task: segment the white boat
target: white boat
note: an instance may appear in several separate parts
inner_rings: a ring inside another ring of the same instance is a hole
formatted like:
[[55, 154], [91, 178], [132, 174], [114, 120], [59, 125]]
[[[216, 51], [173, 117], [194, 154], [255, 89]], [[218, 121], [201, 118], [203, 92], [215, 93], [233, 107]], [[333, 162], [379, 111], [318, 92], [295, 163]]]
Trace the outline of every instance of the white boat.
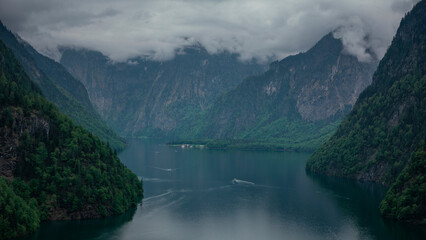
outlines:
[[241, 180], [234, 178], [232, 181], [233, 184], [249, 185], [254, 185], [254, 183], [252, 182]]

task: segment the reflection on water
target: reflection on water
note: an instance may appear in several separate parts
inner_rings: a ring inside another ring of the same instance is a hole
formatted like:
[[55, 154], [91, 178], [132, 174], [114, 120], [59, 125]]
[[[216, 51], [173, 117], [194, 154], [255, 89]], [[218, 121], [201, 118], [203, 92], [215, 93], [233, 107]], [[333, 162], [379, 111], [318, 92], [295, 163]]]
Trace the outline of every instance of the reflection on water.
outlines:
[[123, 227], [127, 223], [131, 221], [137, 209], [135, 208], [128, 211], [121, 215], [102, 219], [88, 220], [59, 221], [56, 221], [42, 224], [40, 230], [33, 235], [24, 239], [58, 239], [65, 240], [88, 239], [104, 239], [101, 235], [108, 235], [107, 239], [114, 239], [110, 237], [115, 235], [116, 231]]
[[328, 190], [328, 194], [335, 196], [341, 199], [336, 199], [336, 203], [342, 211], [348, 215], [352, 215], [358, 226], [369, 230], [373, 236], [377, 239], [425, 239], [426, 235], [426, 228], [415, 226], [408, 224], [403, 224], [381, 218], [378, 206], [385, 195], [387, 190], [388, 189], [380, 185], [366, 182], [362, 183], [350, 180], [314, 175], [307, 175], [317, 184], [324, 189]]
[[402, 225], [382, 220], [378, 211], [378, 205], [387, 190], [381, 186], [373, 184], [364, 184], [325, 177], [307, 176], [303, 167], [310, 154], [294, 153], [232, 151], [221, 151], [173, 148], [160, 144], [136, 141], [119, 156], [125, 164], [144, 180], [145, 198], [142, 205], [124, 215], [100, 220], [45, 223], [37, 234], [29, 239], [425, 239], [425, 228]]

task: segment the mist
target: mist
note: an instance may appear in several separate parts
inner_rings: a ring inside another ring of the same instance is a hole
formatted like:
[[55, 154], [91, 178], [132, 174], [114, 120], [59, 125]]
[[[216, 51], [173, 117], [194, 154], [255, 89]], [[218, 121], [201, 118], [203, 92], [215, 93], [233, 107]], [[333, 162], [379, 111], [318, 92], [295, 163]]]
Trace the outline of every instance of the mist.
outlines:
[[375, 56], [381, 58], [389, 45], [404, 14], [411, 9], [418, 0], [345, 0], [341, 1], [321, 0], [283, 0], [247, 1], [237, 0], [225, 1], [209, 0], [203, 1], [181, 0], [151, 1], [123, 0], [125, 1], [83, 0], [70, 1], [62, 0], [41, 0], [37, 1], [15, 0], [0, 0], [0, 19], [9, 29], [17, 33], [42, 53], [58, 60], [60, 56], [57, 46], [68, 46], [96, 50], [100, 51], [115, 61], [123, 61], [139, 56], [161, 61], [173, 58], [177, 50], [185, 46], [200, 43], [212, 54], [225, 51], [239, 54], [241, 60], [257, 59], [259, 61], [268, 61], [272, 59], [281, 59], [289, 55], [305, 51], [311, 47], [323, 36], [330, 32], [334, 32], [334, 37], [342, 39], [346, 52], [355, 56], [361, 61], [369, 61]]

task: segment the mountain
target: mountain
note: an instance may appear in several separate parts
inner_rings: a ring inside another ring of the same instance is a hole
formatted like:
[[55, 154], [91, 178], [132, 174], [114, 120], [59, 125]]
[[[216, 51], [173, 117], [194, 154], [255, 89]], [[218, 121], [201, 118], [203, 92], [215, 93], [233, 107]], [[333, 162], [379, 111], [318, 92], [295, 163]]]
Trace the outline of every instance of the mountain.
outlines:
[[24, 41], [17, 35], [11, 33], [0, 21], [0, 38], [8, 48], [10, 48], [24, 67], [31, 80], [39, 85], [42, 91], [44, 96], [51, 101], [56, 104], [60, 111], [68, 116], [77, 124], [82, 126], [98, 136], [103, 140], [107, 141], [116, 149], [120, 149], [124, 148], [124, 141], [111, 129], [106, 124], [94, 109], [85, 88], [83, 84], [77, 80], [60, 64], [51, 59], [40, 54], [30, 45]]
[[359, 62], [356, 57], [346, 54], [341, 40], [333, 38], [333, 33], [329, 33], [307, 52], [297, 54], [271, 64], [269, 70], [259, 75], [248, 77], [234, 89], [220, 97], [212, 106], [201, 114], [189, 120], [179, 129], [174, 133], [177, 139], [240, 139], [245, 147], [254, 142], [253, 148], [260, 142], [272, 142], [281, 148], [313, 150], [326, 140], [336, 128], [338, 124], [352, 107], [361, 91], [371, 83], [372, 75], [377, 65], [377, 61], [367, 62]]
[[36, 230], [41, 221], [52, 220], [96, 218], [121, 213], [137, 204], [143, 193], [142, 184], [134, 174], [122, 164], [116, 155], [107, 144], [81, 127], [76, 125], [67, 117], [58, 111], [54, 104], [46, 100], [41, 94], [41, 90], [32, 82], [19, 62], [8, 48], [0, 40], [0, 201], [0, 239], [22, 236]]
[[426, 75], [426, 1], [421, 1], [402, 20], [390, 47], [378, 67], [374, 75], [372, 84], [361, 94], [351, 113], [347, 116], [333, 136], [313, 154], [307, 163], [306, 168], [310, 172], [369, 181], [381, 182], [392, 186], [381, 206], [382, 213], [386, 216], [402, 220], [426, 223], [426, 174], [424, 166], [425, 158], [424, 142], [426, 138]]
[[242, 62], [238, 59], [238, 55], [225, 52], [210, 55], [202, 45], [197, 44], [192, 46], [188, 46], [178, 50], [174, 59], [160, 62], [141, 57], [132, 59], [125, 63], [114, 62], [99, 52], [82, 49], [63, 48], [60, 62], [78, 79], [84, 84], [89, 93], [90, 99], [99, 113], [115, 129], [123, 135], [137, 137], [144, 136], [155, 137], [164, 136], [179, 126], [184, 119], [207, 108], [222, 94], [232, 89], [240, 83], [246, 76], [264, 71], [264, 66], [253, 62]]

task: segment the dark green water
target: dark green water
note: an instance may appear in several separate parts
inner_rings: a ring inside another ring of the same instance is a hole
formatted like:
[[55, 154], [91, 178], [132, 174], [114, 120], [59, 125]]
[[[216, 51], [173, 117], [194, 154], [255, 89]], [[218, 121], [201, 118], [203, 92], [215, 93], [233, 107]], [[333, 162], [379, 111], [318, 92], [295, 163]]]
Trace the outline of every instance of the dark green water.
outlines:
[[[426, 239], [426, 229], [382, 220], [377, 207], [387, 190], [379, 185], [354, 182], [331, 178], [309, 176], [305, 173], [304, 166], [309, 154], [295, 153], [237, 151], [220, 151], [174, 148], [161, 144], [136, 141], [120, 155], [121, 160], [133, 171], [144, 179], [145, 198], [141, 205], [123, 215], [100, 220], [67, 221], [44, 223], [36, 234], [26, 239], [186, 239], [381, 239]], [[238, 181], [232, 182], [235, 177]]]

